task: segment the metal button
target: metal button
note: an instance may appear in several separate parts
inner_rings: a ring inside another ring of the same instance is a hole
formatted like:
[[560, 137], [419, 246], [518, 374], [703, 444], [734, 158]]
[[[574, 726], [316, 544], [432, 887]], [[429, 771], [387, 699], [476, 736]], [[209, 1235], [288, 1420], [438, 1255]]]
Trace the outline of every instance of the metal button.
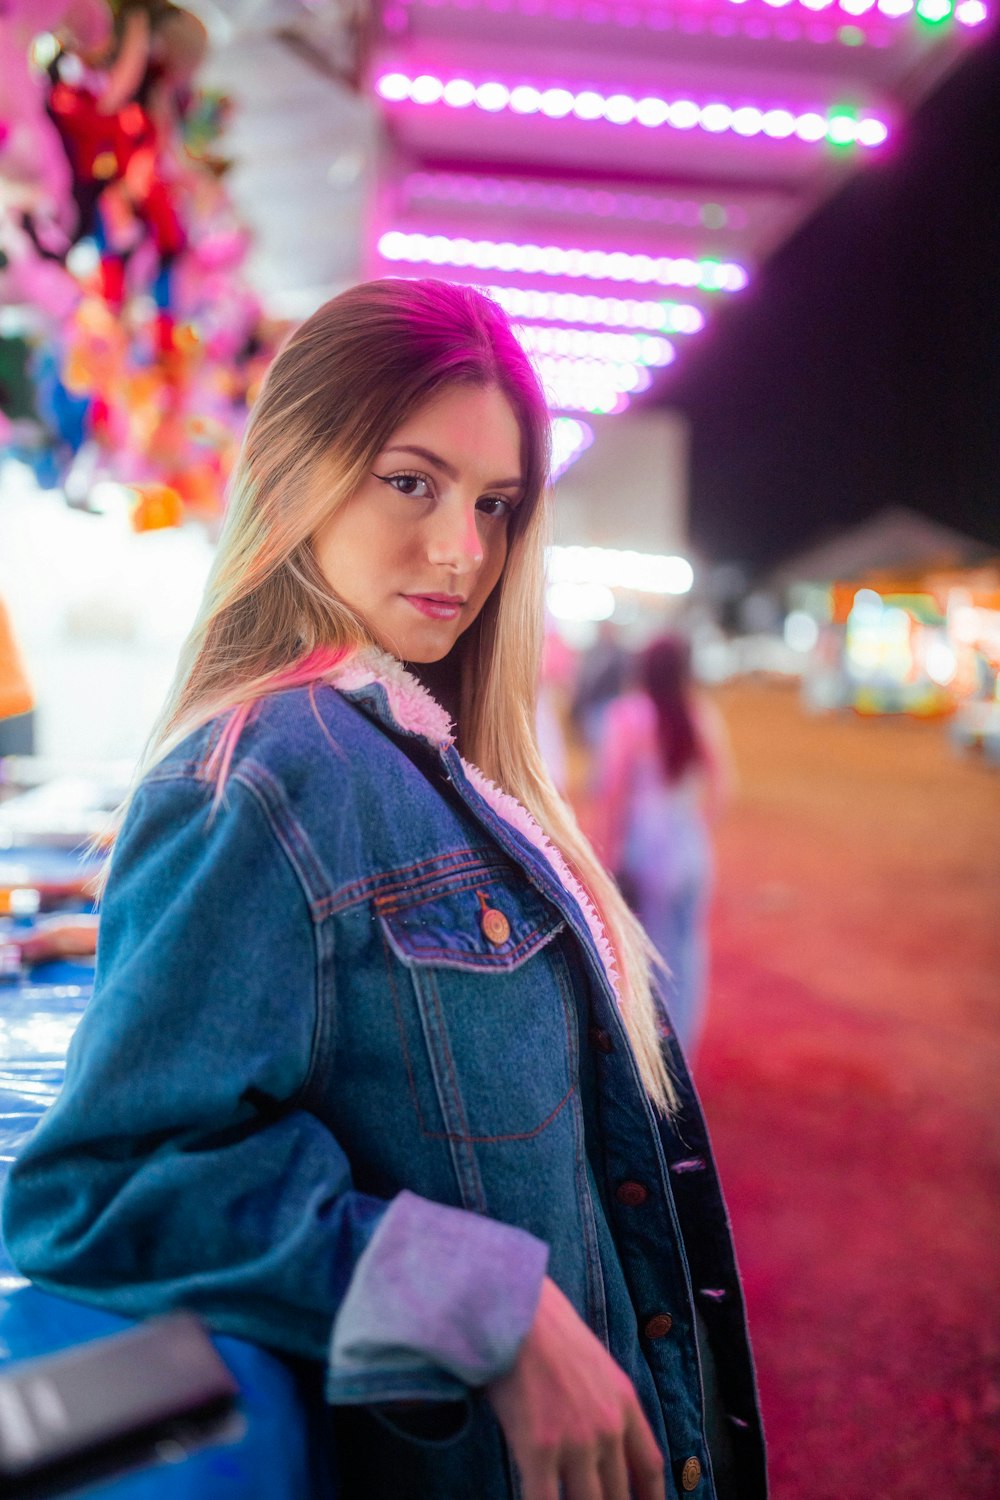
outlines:
[[697, 1457], [690, 1457], [683, 1465], [681, 1480], [682, 1489], [687, 1492], [693, 1491], [699, 1484], [702, 1472], [702, 1467]]
[[506, 916], [496, 908], [486, 908], [482, 913], [481, 923], [483, 932], [486, 938], [492, 945], [499, 946], [506, 942], [510, 936], [510, 925]]
[[672, 1327], [672, 1315], [663, 1312], [648, 1319], [644, 1326], [644, 1333], [647, 1339], [654, 1340], [661, 1338], [668, 1334]]
[[619, 1202], [628, 1206], [638, 1206], [645, 1203], [649, 1195], [648, 1190], [643, 1184], [633, 1181], [625, 1181], [618, 1186], [615, 1192], [615, 1196]]
[[608, 1032], [597, 1026], [591, 1026], [588, 1034], [591, 1045], [600, 1052], [607, 1054], [613, 1051], [613, 1042]]

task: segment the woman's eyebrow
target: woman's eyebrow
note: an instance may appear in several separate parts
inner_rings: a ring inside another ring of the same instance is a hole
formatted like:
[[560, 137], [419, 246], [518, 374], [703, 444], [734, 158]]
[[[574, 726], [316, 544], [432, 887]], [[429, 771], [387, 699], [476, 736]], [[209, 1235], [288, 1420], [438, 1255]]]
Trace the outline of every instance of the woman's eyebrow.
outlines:
[[[439, 469], [453, 481], [457, 481], [459, 477], [458, 470], [447, 461], [430, 450], [418, 445], [393, 445], [381, 451], [385, 453], [397, 452], [413, 454]], [[523, 488], [524, 480], [521, 476], [491, 482], [483, 488]]]

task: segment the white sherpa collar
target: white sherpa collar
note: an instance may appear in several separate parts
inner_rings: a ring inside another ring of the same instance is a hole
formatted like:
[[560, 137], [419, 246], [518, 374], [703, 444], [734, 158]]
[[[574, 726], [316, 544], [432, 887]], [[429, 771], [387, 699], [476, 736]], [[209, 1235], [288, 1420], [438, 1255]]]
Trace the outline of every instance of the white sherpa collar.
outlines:
[[454, 743], [454, 727], [447, 713], [413, 674], [408, 671], [399, 660], [374, 645], [357, 651], [346, 661], [332, 670], [327, 679], [340, 691], [350, 695], [372, 685], [380, 685], [384, 690], [392, 719], [398, 728], [424, 738], [436, 748], [445, 749]]
[[[374, 684], [383, 687], [389, 712], [397, 728], [421, 737], [442, 752], [454, 745], [454, 726], [445, 710], [399, 660], [375, 646], [361, 649], [327, 675], [332, 686], [349, 697]], [[531, 812], [510, 794], [501, 789], [470, 762], [460, 758], [468, 782], [498, 817], [528, 840], [544, 858], [563, 887], [580, 907], [617, 1000], [621, 1000], [621, 982], [614, 951], [596, 906], [558, 848], [549, 839]]]

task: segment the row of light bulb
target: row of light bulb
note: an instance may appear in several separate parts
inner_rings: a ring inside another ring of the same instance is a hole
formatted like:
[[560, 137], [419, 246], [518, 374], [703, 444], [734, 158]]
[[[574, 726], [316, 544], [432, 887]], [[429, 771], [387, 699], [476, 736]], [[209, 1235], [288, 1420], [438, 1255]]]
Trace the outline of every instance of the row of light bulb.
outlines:
[[748, 283], [747, 269], [737, 263], [705, 258], [655, 256], [630, 252], [522, 244], [390, 230], [380, 236], [377, 247], [380, 255], [389, 262], [468, 268], [579, 279], [700, 288], [705, 291], [740, 292]]
[[439, 103], [458, 109], [473, 106], [489, 113], [510, 112], [524, 116], [540, 113], [554, 120], [572, 116], [587, 123], [602, 120], [615, 125], [638, 124], [647, 128], [700, 129], [712, 134], [732, 133], [747, 138], [761, 135], [776, 140], [792, 138], [812, 144], [825, 140], [838, 145], [856, 144], [869, 148], [881, 146], [890, 134], [884, 121], [871, 115], [858, 118], [845, 110], [796, 112], [784, 107], [733, 106], [716, 100], [701, 104], [686, 98], [668, 100], [652, 95], [637, 99], [623, 92], [606, 96], [590, 88], [575, 92], [563, 87], [540, 88], [525, 83], [510, 87], [494, 79], [476, 85], [464, 78], [445, 79], [426, 73], [412, 78], [400, 72], [384, 73], [376, 82], [377, 93], [388, 102], [431, 106]]

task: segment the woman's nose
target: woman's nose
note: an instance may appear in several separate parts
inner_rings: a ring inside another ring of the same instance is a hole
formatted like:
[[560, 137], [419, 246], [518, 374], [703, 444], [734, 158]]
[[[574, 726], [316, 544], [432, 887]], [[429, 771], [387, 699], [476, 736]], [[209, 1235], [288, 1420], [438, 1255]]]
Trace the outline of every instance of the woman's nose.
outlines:
[[483, 546], [478, 527], [475, 505], [456, 500], [440, 506], [432, 521], [428, 544], [428, 560], [434, 565], [461, 572], [478, 568], [483, 562]]

